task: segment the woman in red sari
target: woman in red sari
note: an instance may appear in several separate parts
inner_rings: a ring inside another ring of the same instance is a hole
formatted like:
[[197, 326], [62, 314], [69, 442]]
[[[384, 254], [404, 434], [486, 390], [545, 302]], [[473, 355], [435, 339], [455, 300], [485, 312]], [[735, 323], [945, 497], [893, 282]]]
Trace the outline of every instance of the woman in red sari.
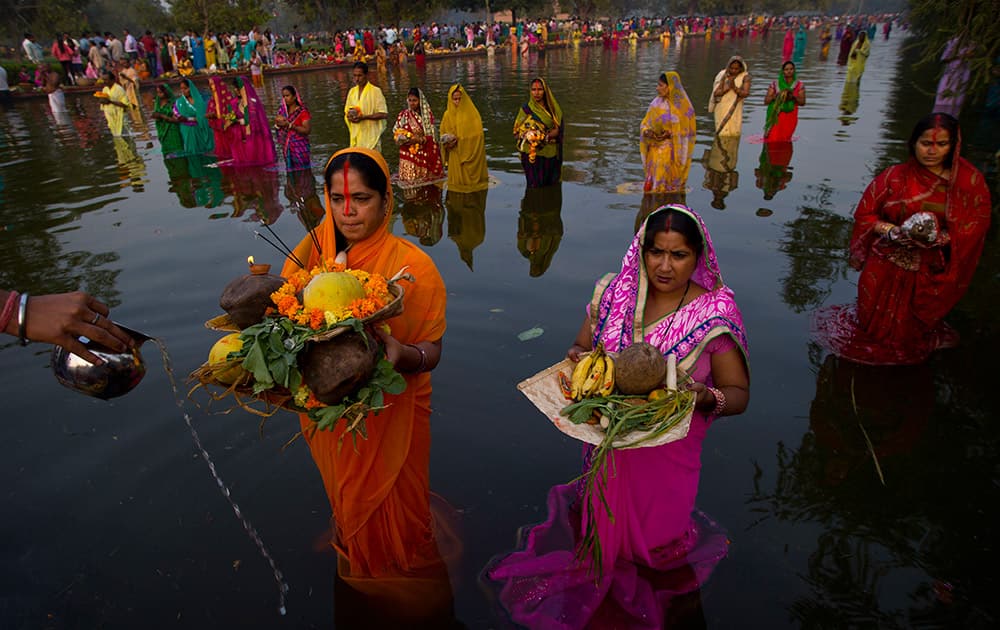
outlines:
[[978, 262], [990, 222], [991, 200], [983, 175], [959, 154], [960, 139], [958, 121], [948, 114], [934, 113], [917, 123], [909, 141], [911, 158], [880, 173], [867, 188], [855, 212], [855, 222], [850, 244], [850, 265], [860, 271], [857, 305], [827, 307], [815, 313], [813, 325], [818, 342], [834, 353], [851, 361], [874, 365], [915, 364], [924, 362], [933, 350], [956, 346], [959, 335], [942, 320], [966, 292]]
[[393, 130], [394, 139], [399, 147], [399, 181], [409, 187], [421, 186], [443, 180], [444, 172], [437, 135], [437, 127], [430, 107], [423, 93], [417, 88], [410, 88], [407, 98], [407, 108], [400, 112], [396, 120]]

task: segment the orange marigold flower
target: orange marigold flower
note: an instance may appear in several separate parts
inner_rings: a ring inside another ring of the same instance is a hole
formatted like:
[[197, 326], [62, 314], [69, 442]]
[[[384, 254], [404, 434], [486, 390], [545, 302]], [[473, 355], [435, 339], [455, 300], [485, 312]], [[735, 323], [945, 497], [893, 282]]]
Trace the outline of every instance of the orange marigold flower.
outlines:
[[289, 316], [296, 324], [304, 326], [308, 326], [310, 321], [310, 315], [303, 310]]
[[279, 313], [288, 317], [292, 317], [300, 308], [299, 302], [295, 295], [280, 295], [276, 303], [278, 308]]
[[313, 392], [310, 389], [308, 397], [305, 402], [304, 407], [307, 409], [311, 409], [319, 407], [325, 406], [325, 404], [318, 400]]
[[325, 320], [324, 311], [320, 309], [314, 308], [309, 311], [309, 327], [314, 330], [318, 330], [326, 324]]

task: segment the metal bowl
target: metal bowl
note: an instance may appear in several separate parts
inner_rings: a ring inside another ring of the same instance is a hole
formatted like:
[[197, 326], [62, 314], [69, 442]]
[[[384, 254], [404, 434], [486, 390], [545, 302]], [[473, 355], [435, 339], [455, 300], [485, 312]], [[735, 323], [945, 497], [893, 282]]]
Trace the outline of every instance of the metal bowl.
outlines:
[[96, 365], [59, 346], [54, 347], [52, 355], [52, 367], [58, 381], [65, 386], [84, 394], [105, 400], [121, 396], [132, 390], [144, 377], [146, 368], [138, 346], [152, 337], [129, 329], [119, 324], [120, 328], [131, 335], [136, 341], [136, 349], [120, 353], [88, 339], [84, 337], [79, 338], [85, 347], [103, 360], [102, 364]]

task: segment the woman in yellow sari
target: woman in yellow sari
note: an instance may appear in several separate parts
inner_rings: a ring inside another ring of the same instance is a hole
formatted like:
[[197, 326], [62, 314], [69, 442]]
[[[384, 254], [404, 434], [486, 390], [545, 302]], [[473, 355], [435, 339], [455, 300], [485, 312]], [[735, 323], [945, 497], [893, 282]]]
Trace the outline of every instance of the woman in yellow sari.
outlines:
[[530, 99], [519, 109], [514, 125], [514, 134], [517, 139], [521, 162], [525, 173], [528, 188], [547, 186], [561, 181], [563, 121], [562, 110], [545, 81], [541, 78], [534, 78], [530, 86]]
[[[373, 150], [356, 147], [339, 151], [330, 158], [325, 169], [325, 220], [314, 230], [323, 252], [317, 251], [309, 235], [295, 248], [295, 254], [309, 269], [346, 246], [347, 267], [390, 276], [405, 267], [416, 279], [405, 287], [403, 314], [386, 321], [392, 332], [380, 334], [387, 358], [407, 380], [404, 393], [387, 396], [381, 413], [366, 417], [368, 437], [354, 444], [341, 421], [333, 431], [319, 431], [308, 415], [300, 415], [302, 433], [320, 472], [333, 512], [334, 535], [331, 544], [338, 554], [338, 574], [350, 587], [404, 615], [425, 616], [450, 605], [451, 595], [446, 568], [434, 536], [435, 523], [430, 506], [429, 473], [431, 372], [440, 360], [447, 296], [442, 278], [429, 256], [418, 246], [392, 234], [388, 226], [395, 207], [388, 167], [383, 157]], [[281, 273], [287, 277], [298, 269], [290, 260]]]
[[447, 185], [449, 190], [462, 193], [474, 192], [487, 189], [489, 181], [486, 163], [484, 128], [480, 114], [463, 87], [456, 83], [449, 90], [447, 108], [443, 116], [440, 129], [442, 145], [447, 166]]
[[714, 80], [713, 90], [709, 103], [709, 112], [714, 113], [715, 125], [715, 132], [717, 136], [740, 136], [742, 131], [742, 114], [743, 104], [750, 91], [751, 79], [745, 62], [741, 56], [735, 55], [729, 59], [726, 67], [717, 74]]
[[865, 70], [867, 59], [870, 56], [871, 44], [865, 31], [861, 30], [851, 47], [847, 64], [847, 82], [859, 82]]
[[696, 125], [694, 108], [683, 87], [678, 73], [672, 71], [660, 75], [657, 85], [657, 97], [651, 102], [640, 127], [640, 147], [645, 171], [644, 192], [649, 193], [680, 192], [685, 190], [691, 165], [696, 133]]

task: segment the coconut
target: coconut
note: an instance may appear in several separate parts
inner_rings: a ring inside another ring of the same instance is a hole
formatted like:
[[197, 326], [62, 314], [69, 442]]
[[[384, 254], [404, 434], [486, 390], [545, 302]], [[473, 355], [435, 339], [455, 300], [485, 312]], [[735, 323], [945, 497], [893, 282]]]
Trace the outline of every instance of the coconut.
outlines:
[[220, 298], [220, 306], [229, 316], [233, 323], [241, 329], [260, 323], [264, 318], [265, 310], [273, 305], [269, 295], [280, 289], [285, 281], [280, 277], [265, 273], [255, 273], [242, 276], [231, 282], [226, 286]]
[[370, 380], [378, 361], [379, 349], [375, 340], [362, 333], [348, 332], [334, 337], [326, 341], [309, 343], [299, 355], [298, 359], [303, 381], [320, 401], [328, 405], [338, 404], [343, 398], [354, 393]]
[[627, 347], [620, 352], [615, 360], [615, 385], [622, 394], [645, 396], [653, 390], [663, 385], [666, 369], [666, 361], [658, 349], [648, 343], [640, 342]]

